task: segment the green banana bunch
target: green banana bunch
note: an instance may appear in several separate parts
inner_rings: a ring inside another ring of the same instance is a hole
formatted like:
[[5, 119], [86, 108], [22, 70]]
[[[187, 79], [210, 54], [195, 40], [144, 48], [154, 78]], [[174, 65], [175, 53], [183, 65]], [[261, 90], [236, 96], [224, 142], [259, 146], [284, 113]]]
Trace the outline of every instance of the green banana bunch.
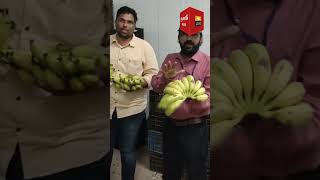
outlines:
[[209, 98], [204, 87], [202, 87], [203, 83], [199, 80], [195, 81], [193, 76], [189, 75], [185, 77], [184, 77], [180, 80], [175, 80], [168, 83], [164, 89], [164, 95], [161, 99], [158, 105], [159, 108], [163, 110], [167, 116], [169, 116], [177, 110], [187, 98], [192, 99], [198, 101], [205, 101]]
[[267, 49], [261, 44], [253, 43], [247, 45], [245, 48], [232, 51], [226, 60], [215, 58], [212, 59], [212, 65], [211, 70], [212, 76], [211, 81], [212, 85], [211, 94], [211, 117], [212, 127], [222, 127], [226, 128], [221, 137], [225, 137], [227, 132], [230, 133], [235, 124], [230, 122], [238, 122], [247, 114], [257, 114], [264, 118], [270, 118], [278, 120], [282, 124], [290, 126], [300, 126], [305, 124], [312, 119], [313, 111], [312, 106], [304, 102], [305, 90], [302, 82], [290, 82], [294, 69], [293, 65], [288, 61], [284, 59], [278, 61], [272, 69], [269, 55]]
[[[59, 43], [52, 46], [48, 46], [40, 45], [32, 40], [30, 42], [30, 51], [22, 51], [11, 49], [3, 49], [0, 51], [0, 55], [8, 60], [9, 64], [16, 68], [18, 75], [22, 81], [31, 83], [42, 89], [55, 93], [60, 94], [68, 93], [69, 94], [81, 92], [99, 85], [100, 84], [100, 80], [98, 73], [102, 65], [98, 64], [99, 59], [97, 55], [98, 50], [93, 53], [94, 48], [87, 46], [71, 47], [64, 45], [66, 44]], [[134, 87], [139, 89], [139, 86]]]
[[125, 91], [135, 91], [143, 89], [142, 85], [144, 82], [144, 78], [143, 80], [142, 76], [136, 75], [130, 75], [121, 72], [115, 69], [111, 63], [110, 68], [110, 77], [111, 83], [115, 85], [116, 88], [121, 89]]

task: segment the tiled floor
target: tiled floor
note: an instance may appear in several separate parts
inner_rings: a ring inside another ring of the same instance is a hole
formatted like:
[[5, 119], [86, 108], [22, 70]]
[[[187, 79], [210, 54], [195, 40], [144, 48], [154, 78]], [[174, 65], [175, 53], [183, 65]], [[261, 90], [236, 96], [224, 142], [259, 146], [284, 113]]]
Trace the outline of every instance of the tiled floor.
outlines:
[[[149, 169], [149, 158], [147, 148], [142, 148], [139, 150], [135, 176], [135, 180], [162, 180], [161, 176], [163, 176], [160, 173], [154, 172]], [[117, 149], [116, 151], [115, 149], [112, 162], [111, 173], [111, 180], [121, 180], [121, 166], [120, 153]]]

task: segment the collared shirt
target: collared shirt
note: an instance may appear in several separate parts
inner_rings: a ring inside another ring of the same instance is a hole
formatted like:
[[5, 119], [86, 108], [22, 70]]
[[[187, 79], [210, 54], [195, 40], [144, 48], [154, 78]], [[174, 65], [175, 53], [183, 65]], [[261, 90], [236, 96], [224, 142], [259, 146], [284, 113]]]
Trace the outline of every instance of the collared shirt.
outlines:
[[[71, 96], [54, 96], [39, 89], [23, 84], [13, 69], [1, 65], [0, 89], [0, 179], [4, 179], [7, 168], [16, 146], [19, 142], [21, 152], [23, 169], [25, 178], [31, 178], [49, 175], [94, 162], [98, 160], [108, 152], [109, 143], [108, 128], [108, 114], [107, 91], [105, 87]], [[106, 28], [103, 6], [107, 1], [103, 0], [92, 1], [82, 0], [53, 0], [49, 1], [27, 0], [1, 0], [0, 8], [9, 8], [9, 13], [17, 25], [17, 31], [12, 38], [10, 45], [16, 49], [29, 49], [29, 40], [33, 39], [37, 43], [44, 45], [60, 42], [64, 42], [76, 45], [81, 44], [89, 44], [93, 46], [99, 46]], [[101, 48], [102, 53], [108, 50]]]
[[[163, 69], [165, 64], [169, 61], [177, 64], [175, 67], [176, 71], [185, 70], [185, 72], [178, 75], [172, 80], [181, 79], [187, 75], [191, 75], [194, 77], [195, 81], [199, 80], [203, 83], [203, 87], [206, 89], [206, 93], [209, 97], [207, 101], [200, 102], [193, 100], [187, 99], [170, 117], [176, 120], [183, 120], [191, 118], [196, 118], [204, 116], [209, 115], [210, 111], [210, 59], [208, 55], [199, 50], [193, 57], [189, 58], [184, 57], [179, 53], [175, 53], [167, 55], [162, 65], [161, 69]], [[152, 86], [154, 90], [159, 93], [163, 93], [165, 87], [169, 82], [164, 76], [164, 74], [161, 70], [157, 75], [152, 78]]]
[[[263, 42], [264, 36], [263, 32], [267, 32], [265, 39], [267, 49], [269, 50], [273, 66], [280, 60], [284, 58], [290, 61], [294, 67], [293, 81], [298, 81], [302, 82], [306, 90], [305, 101], [311, 104], [315, 111], [312, 121], [304, 127], [294, 128], [283, 126], [279, 127], [272, 124], [271, 121], [258, 121], [251, 131], [247, 131], [248, 127], [239, 127], [235, 129], [233, 134], [228, 138], [222, 146], [213, 150], [214, 158], [212, 166], [214, 167], [213, 179], [225, 177], [232, 175], [236, 177], [245, 177], [242, 179], [250, 179], [254, 176], [258, 175], [263, 176], [281, 176], [313, 169], [320, 165], [320, 73], [319, 69], [320, 65], [320, 26], [319, 22], [320, 16], [320, 2], [316, 0], [303, 1], [305, 0], [280, 0], [278, 1], [265, 1], [253, 5], [241, 6], [237, 6], [230, 1], [231, 6], [234, 10], [235, 16], [238, 20], [240, 28], [259, 42]], [[216, 0], [211, 9], [213, 26], [212, 32], [217, 32], [232, 24], [232, 18], [229, 18], [224, 0]], [[235, 49], [243, 48], [251, 40], [242, 36], [238, 36], [210, 49], [212, 56], [227, 57], [230, 52]], [[269, 18], [275, 6], [274, 2], [279, 3], [273, 18]], [[268, 19], [273, 19], [272, 22], [267, 22]], [[228, 167], [227, 172], [224, 167]]]
[[133, 35], [132, 39], [128, 45], [123, 47], [118, 43], [116, 39], [116, 35], [115, 34], [110, 37], [110, 64], [113, 64], [114, 68], [124, 73], [134, 75], [140, 75], [145, 79], [148, 84], [148, 88], [140, 90], [129, 92], [125, 92], [116, 88], [114, 85], [110, 86], [110, 120], [115, 107], [117, 110], [117, 115], [119, 119], [125, 117], [142, 112], [146, 108], [147, 104], [147, 98], [150, 87], [151, 89], [150, 83], [152, 76], [156, 74], [159, 70], [157, 61], [154, 50], [148, 42]]

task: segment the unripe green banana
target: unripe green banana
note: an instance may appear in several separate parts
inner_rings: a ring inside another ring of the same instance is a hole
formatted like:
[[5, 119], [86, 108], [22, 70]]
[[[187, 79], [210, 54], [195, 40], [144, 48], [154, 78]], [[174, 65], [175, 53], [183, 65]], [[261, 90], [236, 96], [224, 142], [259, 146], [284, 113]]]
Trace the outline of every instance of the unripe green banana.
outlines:
[[194, 82], [194, 77], [191, 75], [187, 75], [186, 78], [187, 78], [189, 82]]
[[225, 103], [232, 105], [232, 103], [228, 97], [226, 97], [226, 96], [215, 89], [210, 90], [212, 91], [211, 94], [211, 102], [212, 104]]
[[261, 100], [262, 103], [264, 103], [269, 100], [276, 96], [287, 86], [290, 79], [292, 75], [294, 69], [292, 64], [289, 61], [285, 60], [280, 60], [275, 66], [270, 78], [270, 80], [265, 92]]
[[179, 95], [183, 93], [178, 90], [171, 87], [166, 87], [164, 90], [165, 95], [166, 94], [177, 95]]
[[298, 103], [303, 100], [305, 94], [305, 90], [303, 84], [300, 82], [291, 82], [287, 87], [282, 90], [280, 94], [275, 97], [272, 101], [265, 106], [265, 107], [266, 110], [270, 110], [276, 108], [280, 108], [288, 106], [291, 106]]
[[173, 95], [167, 94], [170, 96], [163, 96], [164, 99], [163, 100], [161, 107], [163, 107], [163, 109], [169, 108], [168, 107], [169, 105], [177, 101], [178, 100], [185, 100], [186, 98], [184, 96], [180, 95]]
[[194, 98], [198, 101], [205, 101], [210, 97], [206, 94], [201, 94], [203, 95], [199, 95]]
[[77, 67], [80, 72], [87, 73], [94, 73], [96, 69], [96, 60], [92, 58], [82, 57], [77, 57], [78, 60]]
[[199, 80], [197, 80], [194, 86], [193, 91], [192, 90], [193, 96], [202, 86], [202, 82]]
[[54, 89], [52, 90], [61, 91], [66, 89], [64, 81], [55, 74], [55, 73], [48, 69], [46, 69], [45, 72], [45, 77], [46, 75], [47, 82], [50, 88]]
[[174, 82], [180, 87], [182, 94], [186, 94], [187, 90], [185, 86], [184, 85], [181, 80], [174, 80], [176, 81], [172, 81]]
[[168, 116], [169, 116], [173, 113], [181, 106], [184, 101], [184, 99], [180, 100], [178, 100], [168, 105], [168, 106], [165, 111], [165, 115]]
[[90, 87], [95, 86], [99, 83], [99, 79], [97, 75], [93, 74], [84, 74], [79, 77], [81, 81], [85, 86], [86, 87]]
[[295, 126], [300, 126], [305, 124], [311, 120], [312, 120], [313, 114], [313, 108], [308, 104], [303, 102], [292, 106], [288, 106], [274, 112], [273, 117], [278, 120], [282, 123], [286, 125]]
[[83, 91], [85, 90], [85, 86], [79, 78], [75, 77], [71, 78], [69, 81], [69, 85], [72, 91], [79, 92]]
[[231, 105], [227, 103], [220, 103], [216, 105], [213, 105], [211, 111], [210, 115], [211, 119], [211, 123], [217, 123], [227, 119], [232, 119], [234, 118], [236, 113], [236, 109]]
[[218, 76], [220, 77], [232, 88], [237, 99], [240, 104], [244, 102], [244, 99], [242, 90], [242, 86], [239, 78], [237, 73], [227, 61], [217, 58], [213, 58], [212, 61], [213, 72], [213, 76]]
[[77, 46], [72, 49], [72, 54], [77, 57], [91, 58], [97, 58], [98, 56], [97, 48], [96, 50], [94, 47], [87, 45], [79, 45], [81, 46]]
[[15, 51], [13, 54], [12, 61], [14, 64], [20, 68], [21, 68], [29, 72], [33, 71], [32, 70], [32, 56], [30, 52], [28, 51]]
[[40, 66], [35, 64], [34, 64], [32, 68], [32, 73], [36, 80], [38, 85], [43, 88], [46, 87], [47, 84], [44, 70], [42, 70]]
[[204, 87], [201, 87], [194, 95], [195, 97], [205, 94], [206, 90]]
[[183, 90], [176, 81], [171, 81], [173, 82], [168, 83], [166, 87], [170, 87], [176, 89], [181, 92], [183, 92]]
[[253, 88], [254, 94], [253, 103], [255, 104], [259, 99], [262, 94], [266, 88], [268, 84], [270, 78], [271, 72], [271, 64], [269, 55], [267, 49], [262, 45], [257, 43], [253, 43], [248, 45], [247, 46], [243, 51], [246, 53], [250, 60], [252, 66], [253, 72]]
[[188, 95], [189, 91], [189, 82], [187, 78], [185, 77], [184, 76], [181, 80], [185, 88], [186, 93], [185, 91], [186, 95]]
[[238, 75], [244, 92], [245, 100], [247, 104], [251, 102], [252, 98], [253, 80], [253, 75], [251, 63], [249, 57], [241, 50], [240, 49], [232, 51], [229, 57], [228, 61]]

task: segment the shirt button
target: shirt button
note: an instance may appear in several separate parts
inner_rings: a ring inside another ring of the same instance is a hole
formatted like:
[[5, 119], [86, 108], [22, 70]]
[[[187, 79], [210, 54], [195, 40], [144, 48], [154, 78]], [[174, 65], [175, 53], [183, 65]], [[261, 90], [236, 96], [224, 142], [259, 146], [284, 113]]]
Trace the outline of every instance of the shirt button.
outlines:
[[21, 96], [17, 96], [16, 99], [18, 101], [22, 100], [21, 99]]
[[26, 30], [24, 31], [29, 31], [30, 30], [30, 26], [28, 25], [26, 25], [24, 29]]

